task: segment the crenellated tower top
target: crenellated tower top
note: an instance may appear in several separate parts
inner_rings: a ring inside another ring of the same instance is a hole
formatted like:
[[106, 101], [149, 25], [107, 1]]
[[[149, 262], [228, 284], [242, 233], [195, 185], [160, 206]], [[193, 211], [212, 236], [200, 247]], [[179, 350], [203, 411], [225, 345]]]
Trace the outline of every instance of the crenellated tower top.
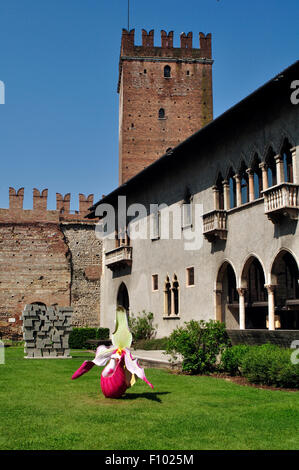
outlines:
[[173, 47], [174, 32], [172, 30], [168, 33], [161, 29], [161, 46], [154, 46], [154, 29], [148, 32], [143, 29], [142, 32], [142, 45], [135, 45], [135, 29], [130, 30], [122, 29], [121, 52], [121, 56], [131, 55], [135, 53], [139, 56], [161, 56], [183, 58], [199, 58], [212, 59], [211, 43], [211, 33], [205, 34], [201, 32], [199, 34], [199, 48], [193, 48], [193, 36], [192, 32], [186, 33], [184, 32], [180, 34], [180, 47], [178, 48]]
[[24, 194], [24, 188], [20, 188], [17, 192], [14, 187], [9, 187], [9, 209], [0, 209], [0, 223], [4, 223], [13, 221], [17, 223], [50, 222], [56, 223], [63, 222], [83, 222], [88, 224], [93, 223], [93, 221], [84, 217], [90, 213], [88, 209], [93, 205], [94, 195], [92, 194], [86, 197], [84, 194], [79, 194], [79, 210], [73, 211], [70, 210], [71, 194], [69, 193], [63, 196], [59, 193], [56, 193], [56, 210], [48, 210], [47, 208], [48, 188], [41, 191], [35, 188], [33, 190], [33, 208], [28, 210], [23, 208]]

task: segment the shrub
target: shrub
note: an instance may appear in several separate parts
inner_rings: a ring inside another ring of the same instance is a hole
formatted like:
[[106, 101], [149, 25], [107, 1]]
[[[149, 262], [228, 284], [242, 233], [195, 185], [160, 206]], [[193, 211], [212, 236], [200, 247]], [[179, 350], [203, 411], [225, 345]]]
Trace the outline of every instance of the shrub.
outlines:
[[109, 339], [110, 335], [110, 331], [109, 328], [102, 328], [102, 327], [97, 329], [96, 338], [97, 339], [102, 340]]
[[91, 349], [91, 345], [86, 340], [93, 339], [108, 339], [110, 332], [108, 328], [91, 328], [85, 327], [87, 328], [74, 328], [70, 334], [69, 340], [69, 344], [70, 348], [75, 349]]
[[227, 372], [232, 375], [240, 374], [241, 370], [242, 364], [243, 359], [250, 349], [250, 346], [241, 344], [226, 348], [223, 352], [222, 351], [220, 366], [219, 368], [223, 371]]
[[171, 334], [168, 340], [166, 352], [171, 355], [174, 360], [178, 360], [180, 355], [183, 361], [182, 364], [182, 371], [189, 373], [201, 373], [213, 371], [216, 365], [217, 357], [230, 342], [225, 329], [225, 325], [217, 321], [210, 321], [208, 322], [191, 320], [190, 322], [185, 322], [185, 327], [177, 327]]
[[147, 340], [153, 338], [156, 332], [156, 326], [153, 325], [154, 316], [155, 315], [151, 312], [146, 313], [143, 309], [143, 313], [138, 313], [138, 316], [134, 316], [134, 314], [131, 314], [128, 321], [129, 327], [133, 337], [133, 342], [141, 340]]
[[299, 364], [292, 364], [290, 356], [293, 350], [288, 349], [284, 349], [278, 346], [271, 344], [265, 344], [261, 346], [252, 346], [246, 354], [242, 362], [242, 373], [249, 381], [254, 383], [282, 387], [299, 388]]

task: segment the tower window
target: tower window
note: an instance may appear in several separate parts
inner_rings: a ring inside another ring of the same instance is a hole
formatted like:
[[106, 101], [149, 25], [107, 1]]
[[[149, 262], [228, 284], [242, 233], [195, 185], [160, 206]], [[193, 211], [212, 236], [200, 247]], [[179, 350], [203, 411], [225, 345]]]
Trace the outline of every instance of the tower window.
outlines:
[[190, 75], [190, 71], [188, 69], [186, 72], [187, 77], [188, 76]]
[[158, 115], [159, 119], [164, 119], [165, 117], [165, 112], [164, 108], [160, 108], [159, 111]]
[[166, 65], [164, 68], [164, 78], [170, 78], [171, 76], [171, 69], [169, 65]]

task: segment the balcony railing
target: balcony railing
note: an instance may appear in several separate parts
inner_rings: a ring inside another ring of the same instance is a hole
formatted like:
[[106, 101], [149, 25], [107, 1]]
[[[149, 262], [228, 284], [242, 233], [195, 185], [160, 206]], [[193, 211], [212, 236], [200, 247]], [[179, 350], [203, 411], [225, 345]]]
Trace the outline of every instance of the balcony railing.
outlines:
[[210, 212], [203, 215], [203, 232], [204, 236], [208, 241], [212, 242], [218, 239], [226, 240], [227, 236], [227, 214], [225, 210], [214, 210]]
[[125, 245], [118, 247], [108, 252], [106, 252], [105, 257], [105, 264], [109, 269], [113, 270], [117, 269], [121, 267], [131, 266], [132, 262], [132, 247]]
[[278, 185], [271, 187], [267, 189], [262, 192], [264, 196], [265, 213], [272, 222], [276, 223], [280, 221], [282, 217], [288, 216], [292, 219], [297, 220], [298, 218], [299, 203], [298, 198], [298, 185], [293, 183], [287, 183], [285, 182]]

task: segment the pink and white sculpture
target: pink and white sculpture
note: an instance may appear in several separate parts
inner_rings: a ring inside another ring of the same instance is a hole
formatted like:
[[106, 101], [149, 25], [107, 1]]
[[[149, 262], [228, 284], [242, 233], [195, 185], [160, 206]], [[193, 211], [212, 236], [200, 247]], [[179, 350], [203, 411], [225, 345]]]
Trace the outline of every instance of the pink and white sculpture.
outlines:
[[84, 361], [78, 370], [72, 375], [72, 380], [76, 379], [90, 370], [94, 365], [101, 366], [107, 365], [103, 370], [101, 376], [101, 388], [105, 397], [110, 398], [118, 398], [122, 396], [128, 388], [134, 385], [136, 376], [144, 381], [153, 389], [153, 386], [147, 379], [144, 372], [144, 369], [139, 366], [137, 359], [134, 360], [129, 349], [132, 342], [132, 335], [128, 328], [126, 311], [119, 306], [116, 312], [116, 326], [115, 331], [112, 336], [112, 346], [108, 348], [105, 346], [99, 346], [96, 351], [95, 359], [92, 361]]

